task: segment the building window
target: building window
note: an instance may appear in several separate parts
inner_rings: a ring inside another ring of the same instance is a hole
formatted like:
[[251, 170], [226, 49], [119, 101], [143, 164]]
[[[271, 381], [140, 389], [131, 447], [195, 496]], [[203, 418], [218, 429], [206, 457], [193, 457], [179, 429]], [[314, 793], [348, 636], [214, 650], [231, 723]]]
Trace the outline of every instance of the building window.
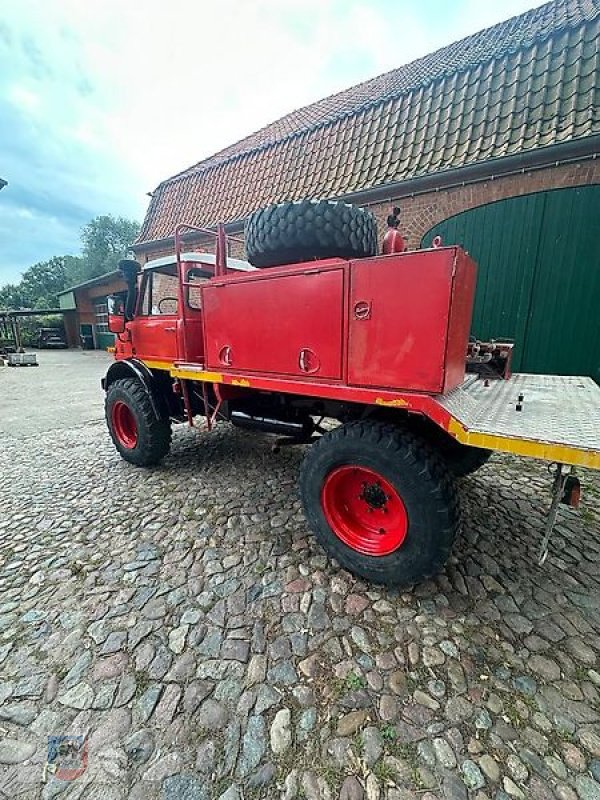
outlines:
[[95, 327], [97, 333], [109, 333], [108, 324], [108, 310], [107, 301], [94, 304]]

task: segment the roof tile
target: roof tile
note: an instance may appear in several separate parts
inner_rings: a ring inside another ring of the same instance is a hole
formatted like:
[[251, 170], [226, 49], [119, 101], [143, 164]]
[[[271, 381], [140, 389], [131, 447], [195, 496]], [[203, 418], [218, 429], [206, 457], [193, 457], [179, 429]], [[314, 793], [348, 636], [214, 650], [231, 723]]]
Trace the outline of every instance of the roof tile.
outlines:
[[464, 39], [416, 61], [296, 111], [162, 183], [153, 195], [138, 242], [150, 241], [172, 235], [176, 223], [184, 221], [206, 225], [243, 219], [253, 210], [270, 202], [321, 196], [343, 196], [356, 191], [585, 136], [600, 133], [598, 72], [600, 65], [597, 42], [600, 35], [600, 0], [553, 0], [543, 6]]

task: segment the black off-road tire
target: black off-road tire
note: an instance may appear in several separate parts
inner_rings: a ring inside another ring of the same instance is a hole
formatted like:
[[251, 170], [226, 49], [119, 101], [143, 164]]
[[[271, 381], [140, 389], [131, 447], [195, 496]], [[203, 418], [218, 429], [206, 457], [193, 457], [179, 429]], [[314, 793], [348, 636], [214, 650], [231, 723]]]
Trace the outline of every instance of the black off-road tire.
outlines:
[[456, 477], [465, 477], [475, 472], [487, 463], [492, 454], [491, 450], [464, 445], [457, 443], [461, 450], [456, 450], [444, 457], [450, 469]]
[[441, 431], [439, 436], [437, 436], [434, 443], [440, 454], [455, 477], [461, 478], [470, 475], [486, 464], [493, 452], [487, 449], [474, 447], [462, 444]]
[[[426, 440], [396, 426], [374, 421], [360, 421], [345, 424], [326, 434], [308, 450], [300, 474], [300, 494], [307, 519], [318, 540], [329, 555], [351, 572], [372, 582], [394, 587], [405, 587], [418, 583], [440, 571], [449, 557], [454, 540], [460, 528], [460, 504], [453, 477], [444, 462]], [[321, 491], [327, 477], [334, 469], [345, 465], [355, 465], [375, 471], [391, 484], [403, 501], [408, 516], [408, 527], [405, 539], [399, 547], [388, 555], [365, 555], [348, 546], [334, 532], [326, 519], [321, 500]]]
[[245, 229], [245, 242], [248, 259], [255, 267], [267, 267], [310, 260], [337, 257], [350, 259], [376, 255], [378, 246], [376, 220], [372, 213], [356, 206], [340, 202], [311, 200], [298, 201], [272, 205], [254, 212], [248, 219]]
[[426, 439], [430, 444], [443, 459], [453, 475], [458, 478], [466, 477], [474, 472], [487, 463], [493, 452], [489, 449], [479, 448], [462, 444], [445, 431], [427, 420], [412, 414], [410, 420], [405, 424], [413, 433]]
[[[167, 417], [156, 418], [148, 392], [136, 378], [127, 378], [114, 381], [107, 390], [105, 400], [105, 413], [107, 425], [112, 441], [123, 459], [137, 466], [150, 466], [158, 464], [169, 451], [171, 442], [171, 423]], [[117, 402], [125, 404], [132, 413], [137, 429], [137, 440], [134, 447], [126, 447], [115, 432], [113, 424], [113, 407]]]

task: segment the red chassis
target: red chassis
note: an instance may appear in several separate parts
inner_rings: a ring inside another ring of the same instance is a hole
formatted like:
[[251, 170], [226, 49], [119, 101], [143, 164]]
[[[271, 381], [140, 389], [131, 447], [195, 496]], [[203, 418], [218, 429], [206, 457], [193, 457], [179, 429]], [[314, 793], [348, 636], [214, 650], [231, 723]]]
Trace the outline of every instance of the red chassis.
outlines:
[[[278, 434], [288, 443], [311, 443], [299, 481], [307, 519], [326, 550], [345, 567], [374, 581], [405, 586], [436, 572], [444, 564], [459, 526], [459, 511], [451, 476], [467, 474], [482, 465], [493, 450], [503, 450], [573, 465], [600, 467], [600, 449], [578, 440], [524, 435], [513, 423], [536, 389], [515, 384], [514, 414], [497, 428], [470, 424], [469, 413], [493, 406], [499, 390], [493, 387], [528, 376], [493, 382], [465, 374], [477, 266], [459, 246], [355, 259], [331, 258], [260, 269], [227, 257], [223, 227], [217, 230], [217, 255], [181, 252], [184, 225], [176, 230], [176, 255], [140, 266], [135, 262], [123, 262], [130, 289], [125, 309], [110, 315], [110, 329], [117, 333], [115, 360], [104, 380], [108, 428], [122, 457], [142, 467], [158, 462], [169, 450], [172, 420], [193, 423], [196, 416], [205, 416], [208, 430], [219, 417], [247, 429]], [[340, 421], [339, 427], [326, 431], [321, 424], [324, 417]], [[472, 394], [489, 384], [487, 396], [474, 400]]]

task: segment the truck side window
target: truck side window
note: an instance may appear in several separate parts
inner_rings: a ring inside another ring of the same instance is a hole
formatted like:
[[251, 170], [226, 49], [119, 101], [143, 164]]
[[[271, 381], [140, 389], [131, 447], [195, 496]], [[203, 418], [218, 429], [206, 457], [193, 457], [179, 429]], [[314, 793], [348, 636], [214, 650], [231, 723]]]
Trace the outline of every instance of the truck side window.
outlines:
[[187, 283], [194, 284], [187, 287], [187, 303], [190, 308], [196, 310], [201, 310], [201, 295], [200, 286], [208, 282], [211, 273], [203, 269], [197, 268], [193, 268], [188, 271], [187, 276]]
[[178, 280], [175, 274], [171, 274], [157, 270], [152, 273], [152, 294], [151, 309], [150, 313], [153, 315], [172, 315], [177, 314], [178, 296]]

